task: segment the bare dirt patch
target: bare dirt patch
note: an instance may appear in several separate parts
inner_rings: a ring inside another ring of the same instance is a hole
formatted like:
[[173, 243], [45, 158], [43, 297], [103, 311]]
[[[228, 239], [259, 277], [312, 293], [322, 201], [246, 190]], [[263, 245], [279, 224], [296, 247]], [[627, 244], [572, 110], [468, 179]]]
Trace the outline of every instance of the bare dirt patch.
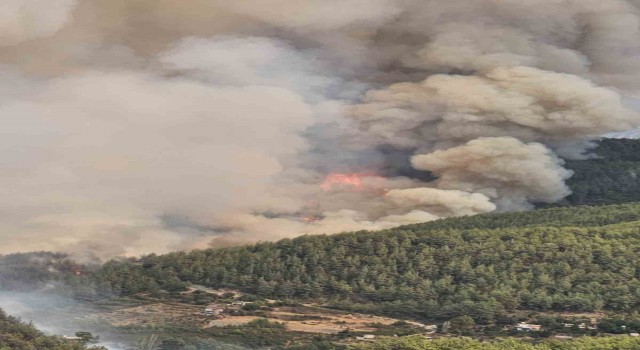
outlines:
[[189, 324], [202, 323], [204, 319], [201, 313], [201, 307], [190, 305], [173, 303], [155, 303], [151, 304], [120, 309], [100, 314], [100, 318], [115, 326], [145, 325], [172, 324]]
[[221, 319], [212, 320], [208, 322], [207, 327], [214, 327], [235, 326], [245, 324], [258, 319], [263, 318], [256, 316], [228, 316]]
[[[263, 308], [254, 312], [248, 311], [242, 311], [240, 306], [228, 304], [213, 304], [201, 306], [189, 304], [172, 302], [162, 302], [156, 300], [144, 305], [133, 306], [128, 305], [97, 313], [96, 317], [116, 327], [127, 326], [141, 326], [186, 325], [196, 328], [230, 327], [243, 325], [261, 318], [265, 318], [271, 321], [285, 324], [287, 331], [322, 334], [334, 334], [345, 331], [358, 332], [374, 332], [383, 326], [389, 326], [399, 321], [398, 319], [326, 309], [318, 305], [283, 306]], [[225, 309], [220, 315], [205, 315], [205, 308], [212, 308]], [[421, 323], [404, 321], [415, 327], [422, 327]]]
[[[366, 332], [372, 332], [376, 330], [376, 325], [390, 325], [398, 321], [397, 319], [360, 314], [349, 314], [331, 310], [323, 309], [319, 307], [305, 307], [278, 307], [266, 313], [266, 318], [272, 321], [284, 323], [288, 331], [325, 334], [335, 334], [343, 331]], [[225, 315], [224, 318], [213, 320], [208, 323], [207, 327], [220, 327], [245, 324], [261, 317], [255, 316], [239, 316]]]

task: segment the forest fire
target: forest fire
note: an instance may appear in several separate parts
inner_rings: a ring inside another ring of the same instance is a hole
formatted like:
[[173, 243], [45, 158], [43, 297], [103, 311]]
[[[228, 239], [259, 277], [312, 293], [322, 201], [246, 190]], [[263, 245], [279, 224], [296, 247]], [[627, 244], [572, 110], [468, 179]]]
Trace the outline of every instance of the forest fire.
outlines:
[[349, 174], [337, 173], [333, 173], [328, 175], [320, 186], [325, 191], [329, 191], [337, 187], [343, 187], [343, 186], [352, 188], [354, 190], [360, 190], [362, 187], [362, 177], [367, 175], [355, 173]]
[[368, 177], [378, 177], [370, 174], [358, 173], [332, 173], [328, 175], [320, 186], [324, 191], [329, 191], [333, 190], [337, 188], [347, 188], [353, 191], [359, 191], [363, 190], [363, 178]]
[[380, 195], [385, 195], [389, 191], [388, 187], [387, 179], [383, 177], [370, 173], [330, 173], [320, 185], [323, 191], [328, 192], [342, 191], [353, 192], [368, 192]]
[[318, 222], [321, 218], [317, 216], [307, 216], [302, 219], [304, 223], [311, 223]]

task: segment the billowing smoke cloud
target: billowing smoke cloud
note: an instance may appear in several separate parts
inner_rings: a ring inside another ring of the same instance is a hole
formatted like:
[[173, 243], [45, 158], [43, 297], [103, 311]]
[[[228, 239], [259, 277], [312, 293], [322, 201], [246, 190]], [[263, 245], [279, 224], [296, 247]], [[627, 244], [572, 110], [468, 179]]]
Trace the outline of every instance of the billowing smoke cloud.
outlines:
[[38, 38], [42, 38], [50, 36], [60, 30], [65, 23], [69, 20], [70, 14], [76, 3], [76, 0], [58, 0], [54, 1], [40, 0], [5, 0], [0, 8], [0, 46], [9, 46], [26, 41]]
[[[304, 149], [304, 141], [299, 135], [310, 122], [310, 110], [300, 96], [282, 88], [268, 86], [218, 87], [180, 78], [164, 79], [141, 73], [129, 72], [92, 73], [54, 79], [16, 100], [7, 102], [1, 107], [3, 118], [4, 181], [13, 185], [4, 187], [2, 193], [12, 200], [3, 205], [2, 212], [17, 220], [17, 227], [8, 227], [2, 231], [21, 230], [22, 239], [5, 242], [4, 246], [12, 250], [35, 249], [28, 240], [46, 249], [55, 249], [62, 245], [68, 248], [83, 242], [104, 250], [117, 249], [108, 254], [128, 254], [131, 246], [150, 246], [162, 250], [167, 243], [178, 244], [182, 239], [175, 233], [162, 228], [159, 215], [201, 216], [230, 207], [242, 207], [250, 203], [257, 206], [268, 193], [268, 179], [283, 171], [278, 159], [285, 159]], [[99, 242], [115, 238], [130, 244], [105, 247]], [[44, 232], [51, 239], [38, 243]], [[20, 155], [40, 155], [34, 158]]]
[[490, 202], [489, 197], [480, 193], [472, 193], [456, 190], [443, 190], [423, 187], [390, 191], [387, 195], [388, 199], [396, 206], [402, 208], [420, 208], [429, 212], [445, 216], [450, 215], [471, 215], [495, 210], [496, 206]]
[[3, 202], [0, 206], [2, 251], [59, 250], [99, 258], [290, 237], [301, 234], [384, 228], [445, 217], [530, 208], [534, 203], [558, 201], [569, 193], [564, 182], [570, 175], [559, 158], [583, 156], [586, 142], [605, 133], [628, 130], [640, 125], [640, 115], [627, 107], [628, 96], [640, 95], [640, 2], [629, 0], [492, 0], [473, 3], [467, 0], [226, 1], [210, 0], [114, 0], [56, 1], [16, 0], [0, 6], [0, 159]]
[[540, 141], [559, 143], [594, 137], [613, 129], [629, 129], [637, 124], [637, 114], [623, 107], [620, 96], [612, 90], [595, 86], [590, 82], [576, 76], [545, 71], [527, 67], [505, 67], [492, 70], [482, 76], [434, 75], [419, 83], [397, 83], [383, 90], [371, 91], [365, 97], [365, 103], [354, 107], [353, 114], [366, 129], [362, 139], [369, 137], [375, 143], [382, 141], [398, 147], [421, 149], [427, 145], [427, 150], [438, 144], [457, 144], [480, 137], [514, 136], [525, 141]]
[[530, 202], [542, 202], [551, 203], [559, 200], [571, 193], [563, 182], [572, 174], [561, 166], [561, 161], [548, 149], [543, 145], [538, 143], [525, 144], [517, 139], [509, 137], [496, 137], [494, 138], [480, 138], [470, 141], [464, 145], [413, 157], [412, 162], [417, 169], [429, 170], [438, 176], [437, 184], [439, 188], [485, 194], [506, 209], [526, 208]]

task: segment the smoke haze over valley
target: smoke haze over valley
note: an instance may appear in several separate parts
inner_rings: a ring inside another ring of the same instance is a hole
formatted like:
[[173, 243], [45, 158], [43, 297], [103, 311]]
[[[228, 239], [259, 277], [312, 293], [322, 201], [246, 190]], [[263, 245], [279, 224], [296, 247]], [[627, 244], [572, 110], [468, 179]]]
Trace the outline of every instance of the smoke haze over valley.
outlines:
[[622, 132], [639, 127], [640, 63], [640, 1], [634, 0], [342, 0], [241, 0], [5, 0], [0, 9], [0, 159], [3, 202], [0, 206], [0, 253], [41, 250], [64, 251], [79, 259], [98, 259], [263, 241], [308, 234], [384, 228], [454, 216], [531, 209], [537, 203], [555, 203], [571, 193], [565, 182], [571, 175], [563, 160], [588, 158], [589, 141], [608, 133]]

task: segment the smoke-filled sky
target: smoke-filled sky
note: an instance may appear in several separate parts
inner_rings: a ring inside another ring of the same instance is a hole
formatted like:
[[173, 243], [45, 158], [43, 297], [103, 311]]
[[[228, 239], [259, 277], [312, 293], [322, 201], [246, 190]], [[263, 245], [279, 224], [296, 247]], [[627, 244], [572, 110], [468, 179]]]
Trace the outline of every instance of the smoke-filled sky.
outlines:
[[382, 228], [452, 216], [531, 208], [532, 203], [558, 201], [570, 193], [564, 183], [571, 175], [560, 158], [583, 157], [591, 138], [640, 126], [640, 115], [631, 108], [640, 94], [640, 0], [238, 0], [3, 0], [0, 6], [0, 190], [0, 253], [36, 250], [54, 250], [74, 253], [78, 257], [99, 258], [234, 244], [307, 234]]

